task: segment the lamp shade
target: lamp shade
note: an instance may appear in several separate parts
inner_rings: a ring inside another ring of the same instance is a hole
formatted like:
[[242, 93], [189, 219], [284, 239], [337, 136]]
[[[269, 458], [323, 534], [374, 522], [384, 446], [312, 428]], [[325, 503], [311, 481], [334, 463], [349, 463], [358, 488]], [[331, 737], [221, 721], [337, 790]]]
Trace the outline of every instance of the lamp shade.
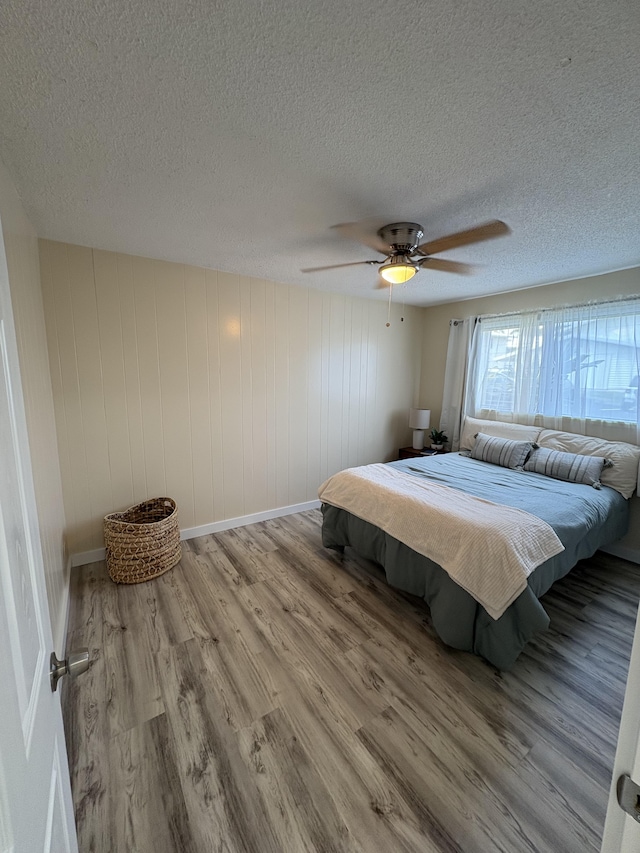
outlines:
[[411, 429], [424, 430], [429, 428], [430, 422], [430, 410], [415, 408], [410, 408], [409, 426]]

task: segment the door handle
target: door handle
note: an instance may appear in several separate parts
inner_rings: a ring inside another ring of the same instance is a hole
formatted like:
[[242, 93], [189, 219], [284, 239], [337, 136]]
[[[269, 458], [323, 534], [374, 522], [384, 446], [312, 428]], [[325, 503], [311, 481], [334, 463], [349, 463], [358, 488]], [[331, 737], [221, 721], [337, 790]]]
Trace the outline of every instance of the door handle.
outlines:
[[617, 799], [620, 806], [625, 812], [640, 823], [640, 786], [631, 779], [629, 775], [625, 774], [619, 777], [617, 784]]
[[52, 652], [50, 659], [50, 680], [52, 692], [56, 692], [59, 679], [65, 675], [74, 678], [83, 673], [89, 668], [89, 652], [88, 648], [81, 648], [70, 653], [65, 659], [61, 661], [57, 659], [55, 652]]

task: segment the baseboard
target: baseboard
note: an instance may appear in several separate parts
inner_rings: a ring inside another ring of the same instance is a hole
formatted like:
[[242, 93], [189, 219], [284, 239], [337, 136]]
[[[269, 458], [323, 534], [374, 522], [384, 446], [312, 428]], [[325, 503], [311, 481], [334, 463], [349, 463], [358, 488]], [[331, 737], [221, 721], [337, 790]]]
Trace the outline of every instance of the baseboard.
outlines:
[[181, 539], [185, 540], [212, 533], [221, 532], [226, 530], [296, 513], [318, 508], [320, 507], [320, 501], [315, 500], [308, 502], [282, 507], [253, 514], [234, 518], [186, 529], [181, 530]]
[[100, 548], [89, 551], [75, 553], [71, 555], [71, 568], [87, 565], [96, 562], [103, 561], [105, 558], [105, 548]]
[[[320, 501], [314, 500], [306, 502], [273, 509], [239, 517], [219, 521], [181, 530], [181, 540], [186, 540], [213, 533], [221, 532], [233, 528], [245, 526], [267, 520], [313, 509], [320, 508]], [[77, 567], [104, 560], [105, 556], [105, 548], [100, 548], [71, 555], [71, 567]]]
[[637, 564], [640, 564], [640, 550], [615, 543], [611, 545], [600, 549], [605, 552]]

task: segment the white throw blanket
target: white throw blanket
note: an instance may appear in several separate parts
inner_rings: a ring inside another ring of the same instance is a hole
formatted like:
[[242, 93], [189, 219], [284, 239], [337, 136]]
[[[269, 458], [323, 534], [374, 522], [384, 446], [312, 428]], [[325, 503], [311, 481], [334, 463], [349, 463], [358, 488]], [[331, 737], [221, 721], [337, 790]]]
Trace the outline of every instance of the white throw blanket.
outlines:
[[528, 575], [538, 566], [565, 548], [548, 524], [532, 514], [467, 494], [450, 487], [423, 480], [381, 463], [343, 470], [327, 480], [320, 488], [318, 494], [321, 501], [343, 509], [376, 526], [442, 567], [452, 579], [484, 607], [492, 618], [497, 620], [526, 587]]

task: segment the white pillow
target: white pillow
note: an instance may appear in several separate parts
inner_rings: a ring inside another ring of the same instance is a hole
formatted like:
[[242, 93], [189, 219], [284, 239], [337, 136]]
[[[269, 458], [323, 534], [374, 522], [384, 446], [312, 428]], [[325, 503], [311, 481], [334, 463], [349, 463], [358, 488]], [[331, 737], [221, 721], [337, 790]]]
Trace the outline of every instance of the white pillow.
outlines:
[[480, 432], [488, 436], [504, 438], [519, 441], [527, 441], [536, 442], [541, 431], [540, 427], [472, 418], [466, 416], [460, 440], [460, 450], [471, 450], [474, 445], [476, 434]]
[[602, 484], [610, 487], [621, 493], [627, 499], [632, 496], [637, 484], [640, 459], [640, 447], [623, 442], [613, 441], [608, 441], [598, 438], [551, 430], [542, 430], [537, 439], [538, 446], [576, 454], [605, 457], [613, 463], [611, 467], [603, 470], [600, 479]]

